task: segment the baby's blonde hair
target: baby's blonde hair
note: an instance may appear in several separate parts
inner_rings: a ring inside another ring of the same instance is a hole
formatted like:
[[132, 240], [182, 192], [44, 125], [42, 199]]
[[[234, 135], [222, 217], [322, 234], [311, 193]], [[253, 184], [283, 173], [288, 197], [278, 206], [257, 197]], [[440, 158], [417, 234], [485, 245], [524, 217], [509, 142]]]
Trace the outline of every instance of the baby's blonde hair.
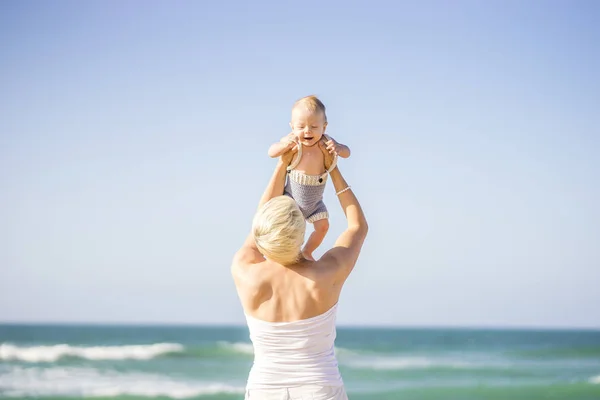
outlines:
[[267, 258], [283, 265], [289, 265], [300, 261], [301, 247], [304, 240], [306, 225], [303, 215], [296, 202], [288, 196], [282, 195], [271, 199], [260, 208], [255, 215], [253, 221], [253, 233], [258, 250]]
[[324, 121], [327, 122], [326, 109], [325, 105], [321, 101], [318, 97], [314, 95], [309, 95], [311, 96], [306, 96], [296, 101], [291, 109], [293, 110], [299, 106], [304, 106], [307, 110], [311, 112], [315, 112], [319, 111], [323, 113]]

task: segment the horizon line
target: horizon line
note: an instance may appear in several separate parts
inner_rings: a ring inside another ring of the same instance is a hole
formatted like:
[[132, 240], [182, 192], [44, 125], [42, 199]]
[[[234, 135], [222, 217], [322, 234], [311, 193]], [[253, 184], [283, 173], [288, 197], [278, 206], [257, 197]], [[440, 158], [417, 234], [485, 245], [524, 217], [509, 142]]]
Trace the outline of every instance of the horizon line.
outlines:
[[[379, 329], [402, 330], [479, 330], [512, 331], [516, 330], [527, 331], [596, 331], [600, 332], [600, 326], [555, 326], [549, 325], [543, 326], [529, 325], [455, 325], [438, 325], [432, 324], [428, 325], [406, 324], [387, 324], [383, 323], [375, 324], [342, 323], [336, 324], [336, 328], [347, 329]], [[0, 320], [0, 326], [43, 326], [76, 327], [113, 327], [166, 328], [170, 327], [187, 328], [247, 328], [247, 325], [243, 323], [222, 322], [218, 323], [214, 322], [118, 322], [70, 321], [4, 321]]]

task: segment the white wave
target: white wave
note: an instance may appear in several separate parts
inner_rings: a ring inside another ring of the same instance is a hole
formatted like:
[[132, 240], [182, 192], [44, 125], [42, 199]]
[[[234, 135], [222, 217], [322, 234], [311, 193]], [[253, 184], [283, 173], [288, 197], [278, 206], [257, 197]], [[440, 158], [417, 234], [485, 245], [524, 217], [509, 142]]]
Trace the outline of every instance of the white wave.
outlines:
[[600, 375], [596, 375], [598, 376], [595, 376], [589, 379], [589, 382], [593, 384], [600, 384]]
[[27, 362], [54, 362], [60, 358], [69, 356], [82, 358], [92, 360], [121, 360], [130, 359], [145, 360], [153, 358], [163, 354], [183, 351], [185, 347], [180, 344], [172, 343], [159, 343], [147, 345], [100, 346], [84, 347], [72, 346], [65, 344], [42, 346], [21, 347], [4, 343], [0, 345], [0, 361], [6, 361], [15, 360]]
[[238, 342], [230, 343], [232, 342], [219, 341], [218, 344], [221, 347], [225, 348], [234, 352], [253, 355], [254, 353], [254, 349], [252, 344], [250, 343], [242, 342]]
[[59, 367], [45, 368], [34, 367], [30, 368], [14, 367], [6, 373], [0, 373], [0, 394], [5, 396], [22, 397], [45, 396], [90, 397], [109, 397], [127, 395], [131, 396], [154, 397], [163, 396], [177, 399], [181, 399], [205, 395], [211, 395], [224, 393], [239, 394], [244, 392], [244, 386], [235, 386], [218, 382], [199, 382], [179, 380], [162, 375], [143, 373], [126, 373], [110, 370], [102, 371], [91, 368], [82, 368], [78, 367], [64, 368]]
[[344, 360], [343, 364], [349, 367], [359, 369], [388, 370], [413, 369], [424, 369], [438, 367], [461, 368], [468, 368], [474, 365], [471, 363], [448, 359], [432, 359], [424, 357], [362, 357], [358, 358], [353, 358], [348, 360]]
[[336, 346], [334, 349], [336, 355], [354, 355], [358, 354], [356, 352], [345, 348], [339, 347]]

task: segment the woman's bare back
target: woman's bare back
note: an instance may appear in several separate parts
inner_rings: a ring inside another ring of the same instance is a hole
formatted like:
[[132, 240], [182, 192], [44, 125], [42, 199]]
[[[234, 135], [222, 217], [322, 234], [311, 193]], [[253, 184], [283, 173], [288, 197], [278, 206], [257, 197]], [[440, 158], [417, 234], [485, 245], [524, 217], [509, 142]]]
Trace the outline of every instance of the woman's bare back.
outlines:
[[233, 269], [233, 274], [241, 301], [246, 314], [258, 319], [270, 322], [291, 322], [314, 317], [322, 314], [335, 305], [339, 298], [341, 286], [336, 285], [328, 268], [320, 261], [303, 261], [295, 265], [287, 267], [268, 260], [254, 264], [250, 263], [235, 265]]

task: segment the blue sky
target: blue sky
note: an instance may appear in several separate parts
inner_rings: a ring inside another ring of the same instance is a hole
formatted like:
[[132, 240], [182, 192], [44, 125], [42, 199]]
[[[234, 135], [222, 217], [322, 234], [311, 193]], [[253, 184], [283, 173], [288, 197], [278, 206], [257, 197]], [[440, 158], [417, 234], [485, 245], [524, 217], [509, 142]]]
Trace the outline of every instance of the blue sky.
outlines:
[[[291, 105], [298, 97], [317, 93], [328, 107], [329, 133], [352, 148], [352, 156], [339, 165], [363, 205], [372, 228], [358, 264], [343, 291], [338, 321], [342, 325], [600, 327], [600, 171], [598, 113], [600, 109], [600, 7], [593, 1], [503, 2], [191, 2], [7, 1], [0, 4], [0, 262], [0, 321], [211, 323], [243, 324], [243, 316], [229, 273], [230, 259], [249, 231], [253, 212], [275, 162], [266, 155], [269, 144], [287, 133]], [[317, 255], [332, 245], [345, 222], [330, 185], [324, 196], [331, 214], [331, 229]]]

